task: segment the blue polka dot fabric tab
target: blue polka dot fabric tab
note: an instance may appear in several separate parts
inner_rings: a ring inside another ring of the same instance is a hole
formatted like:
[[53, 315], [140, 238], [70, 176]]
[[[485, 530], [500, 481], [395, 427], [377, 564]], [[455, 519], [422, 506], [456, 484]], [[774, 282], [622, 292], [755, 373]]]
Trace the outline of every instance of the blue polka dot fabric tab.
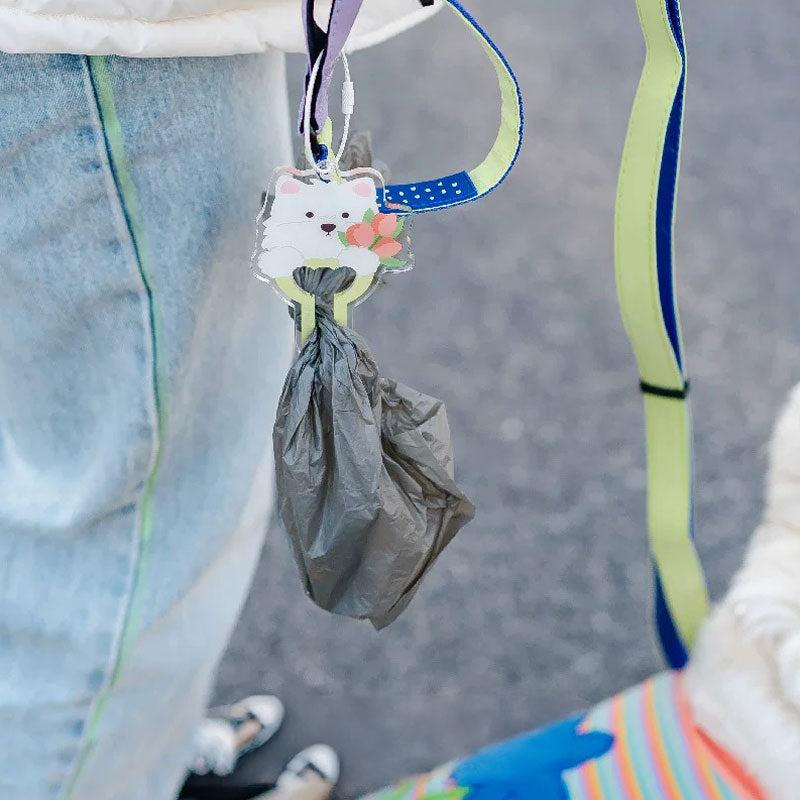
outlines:
[[391, 209], [390, 204], [400, 204], [408, 207], [413, 212], [419, 213], [443, 208], [471, 201], [478, 197], [478, 193], [472, 181], [465, 171], [429, 181], [409, 184], [394, 184], [386, 187], [385, 194], [384, 210]]

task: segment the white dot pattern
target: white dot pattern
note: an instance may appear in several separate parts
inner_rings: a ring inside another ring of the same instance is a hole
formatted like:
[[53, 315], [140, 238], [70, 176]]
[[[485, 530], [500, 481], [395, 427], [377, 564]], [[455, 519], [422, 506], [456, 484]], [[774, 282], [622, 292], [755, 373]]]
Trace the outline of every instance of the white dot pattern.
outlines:
[[467, 202], [477, 196], [474, 186], [466, 172], [421, 184], [408, 184], [391, 186], [387, 187], [385, 194], [385, 201], [389, 203], [394, 202], [404, 203], [413, 210], [431, 210], [445, 207], [451, 204]]

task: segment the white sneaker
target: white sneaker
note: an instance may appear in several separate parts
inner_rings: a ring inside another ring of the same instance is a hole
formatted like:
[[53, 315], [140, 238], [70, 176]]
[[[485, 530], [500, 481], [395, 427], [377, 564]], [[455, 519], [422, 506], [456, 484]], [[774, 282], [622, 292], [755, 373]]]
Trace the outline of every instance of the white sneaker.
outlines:
[[330, 746], [318, 744], [305, 749], [292, 758], [277, 780], [274, 788], [268, 792], [259, 796], [253, 800], [329, 800], [338, 781], [340, 769], [338, 755]]
[[263, 695], [249, 697], [232, 705], [210, 710], [207, 717], [199, 726], [194, 739], [195, 754], [191, 768], [196, 775], [205, 775], [212, 773], [221, 776], [231, 775], [240, 757], [262, 746], [274, 736], [281, 726], [286, 711], [278, 697]]
[[306, 748], [292, 758], [276, 781], [276, 788], [287, 789], [306, 782], [310, 776], [314, 776], [334, 786], [338, 781], [340, 772], [340, 763], [339, 758], [335, 750], [326, 744], [317, 744]]

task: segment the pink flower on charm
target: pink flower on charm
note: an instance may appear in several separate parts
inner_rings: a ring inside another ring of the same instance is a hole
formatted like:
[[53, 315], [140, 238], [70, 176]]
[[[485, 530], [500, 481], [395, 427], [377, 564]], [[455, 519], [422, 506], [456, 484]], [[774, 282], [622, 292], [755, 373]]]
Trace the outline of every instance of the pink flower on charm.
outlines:
[[391, 237], [396, 229], [398, 221], [397, 214], [393, 213], [389, 214], [377, 213], [372, 220], [372, 227], [375, 233], [383, 237]]
[[371, 225], [365, 222], [350, 226], [347, 230], [345, 235], [348, 242], [352, 245], [360, 247], [369, 248], [375, 240], [375, 233]]
[[395, 239], [384, 237], [379, 240], [372, 249], [380, 259], [387, 259], [392, 258], [402, 250], [402, 245]]

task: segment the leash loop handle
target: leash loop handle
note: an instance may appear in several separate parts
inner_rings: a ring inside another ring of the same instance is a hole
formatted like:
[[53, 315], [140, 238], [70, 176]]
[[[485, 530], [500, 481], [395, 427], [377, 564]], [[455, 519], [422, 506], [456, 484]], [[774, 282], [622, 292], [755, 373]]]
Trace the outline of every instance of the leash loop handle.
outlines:
[[[508, 61], [486, 32], [458, 0], [441, 0], [442, 4], [462, 22], [479, 42], [496, 73], [500, 92], [501, 108], [498, 132], [490, 151], [480, 164], [471, 169], [432, 179], [386, 186], [385, 202], [402, 205], [411, 214], [445, 209], [477, 200], [495, 189], [508, 175], [520, 152], [524, 128], [523, 101], [518, 81]], [[334, 66], [341, 55], [364, 0], [333, 0], [327, 31], [323, 31], [314, 20], [315, 0], [305, 0], [305, 30], [309, 57], [300, 126], [301, 132], [310, 137], [312, 153], [317, 161], [322, 157], [318, 135], [328, 117], [328, 97]], [[306, 129], [304, 109], [310, 107], [308, 133]], [[432, 6], [431, 0], [420, 0], [422, 6]]]

